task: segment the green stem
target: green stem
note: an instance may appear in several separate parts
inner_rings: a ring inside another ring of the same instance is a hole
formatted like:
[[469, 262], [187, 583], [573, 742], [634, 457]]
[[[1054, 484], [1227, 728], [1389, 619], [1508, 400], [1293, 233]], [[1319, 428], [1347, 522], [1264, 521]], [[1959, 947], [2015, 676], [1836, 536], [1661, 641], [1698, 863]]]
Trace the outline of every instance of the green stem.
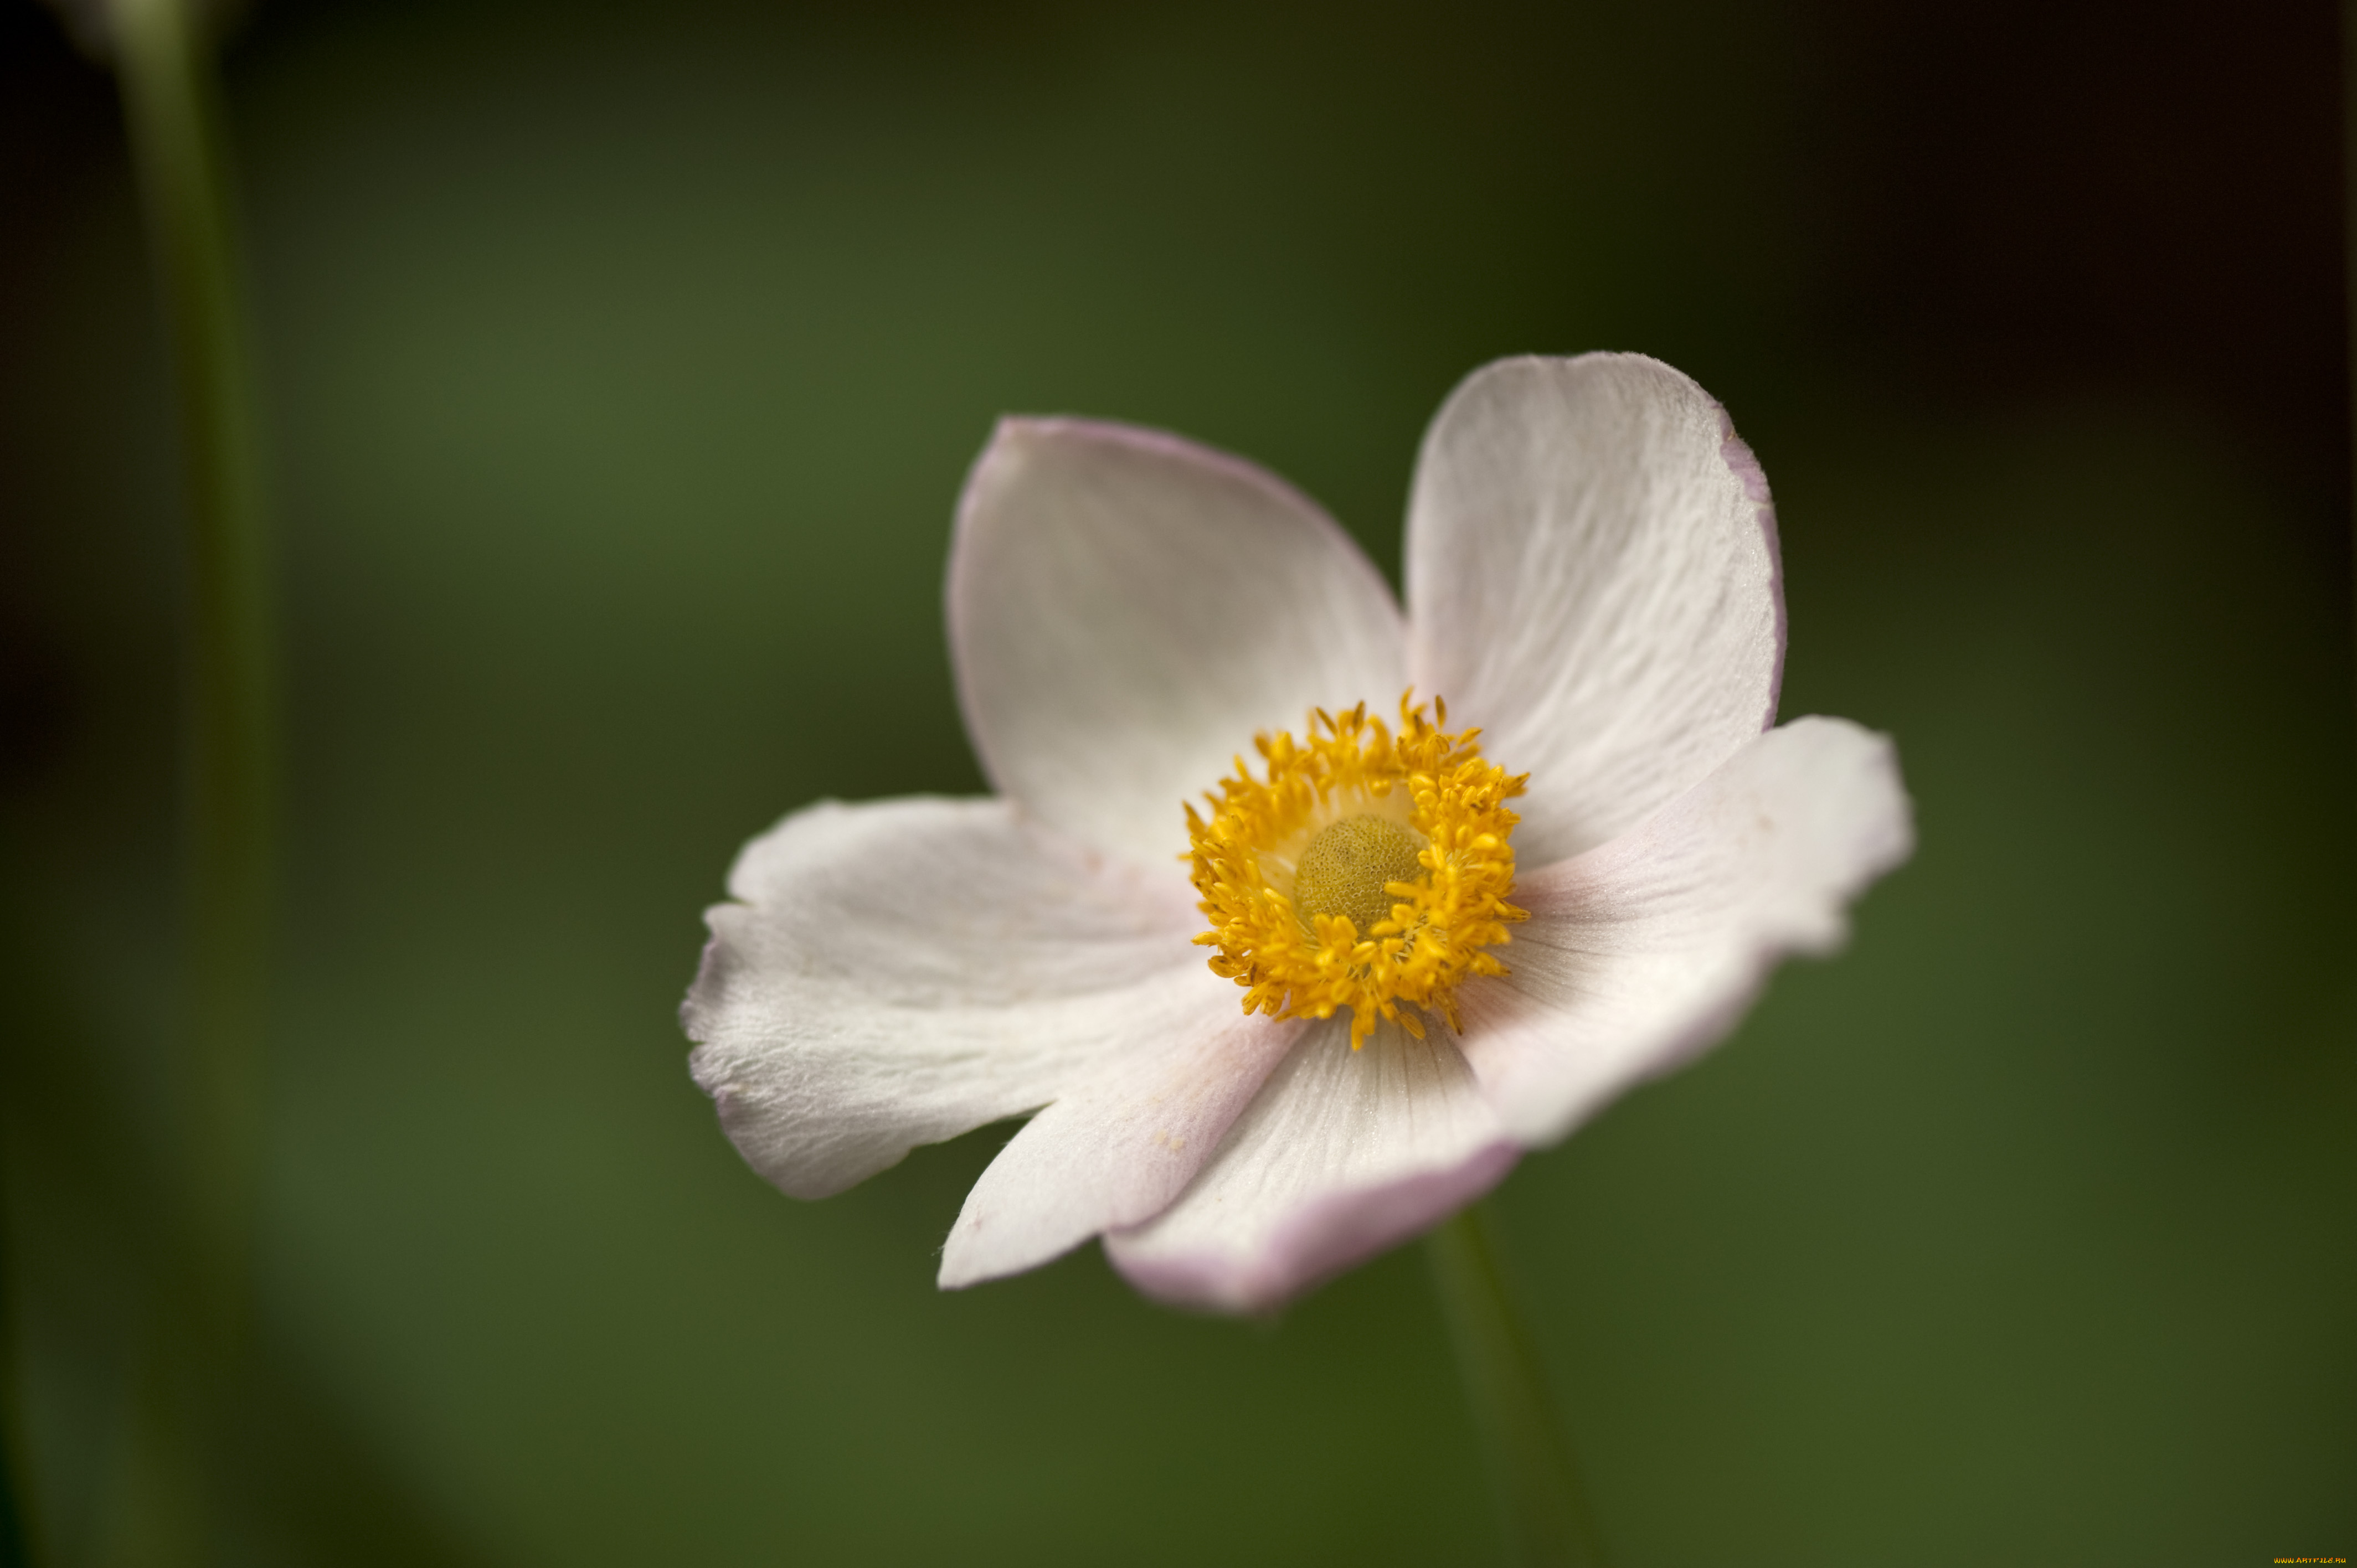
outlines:
[[[2341, 14], [2343, 179], [2344, 309], [2346, 321], [2345, 373], [2350, 381], [2352, 543], [2357, 546], [2357, 0], [2342, 0]], [[2357, 550], [2352, 550], [2352, 588], [2357, 588]], [[2357, 665], [2352, 665], [2352, 675], [2357, 677]], [[2357, 684], [2352, 684], [2352, 695], [2357, 695]]]
[[166, 1299], [155, 1303], [135, 1470], [161, 1466], [160, 1481], [133, 1487], [166, 1500], [163, 1555], [203, 1554], [219, 1476], [208, 1479], [247, 1328], [274, 920], [276, 710], [264, 507], [246, 322], [241, 306], [234, 229], [221, 154], [212, 42], [199, 0], [109, 0], [112, 45], [170, 350], [188, 522], [187, 1037], [180, 1085], [182, 1161], [171, 1202], [174, 1235], [157, 1269]]
[[188, 0], [115, 0], [112, 9], [123, 94], [172, 350], [189, 532], [189, 835], [188, 886], [190, 1208], [200, 1256], [230, 1325], [240, 1317], [251, 1242], [252, 1195], [268, 999], [273, 904], [275, 712], [262, 497], [245, 322], [240, 306], [232, 229], [222, 174], [210, 44]]
[[1501, 1266], [1494, 1228], [1482, 1208], [1469, 1207], [1432, 1232], [1426, 1242], [1437, 1287], [1448, 1317], [1472, 1411], [1486, 1450], [1514, 1563], [1555, 1568], [1604, 1568], [1607, 1558], [1578, 1480], [1569, 1443], [1554, 1408], [1534, 1340], [1515, 1305]]

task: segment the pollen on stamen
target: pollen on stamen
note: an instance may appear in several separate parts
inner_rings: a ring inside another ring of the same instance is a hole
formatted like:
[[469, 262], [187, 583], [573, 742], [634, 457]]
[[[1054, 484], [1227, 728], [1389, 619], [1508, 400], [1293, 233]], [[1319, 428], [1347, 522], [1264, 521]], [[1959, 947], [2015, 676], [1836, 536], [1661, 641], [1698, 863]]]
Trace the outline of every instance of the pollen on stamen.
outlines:
[[1287, 731], [1254, 737], [1267, 778], [1256, 780], [1243, 759], [1208, 797], [1210, 815], [1187, 806], [1192, 879], [1212, 929], [1193, 940], [1216, 950], [1209, 967], [1245, 989], [1244, 1010], [1281, 1017], [1329, 1017], [1349, 1007], [1354, 1050], [1381, 1019], [1395, 1020], [1420, 1038], [1427, 1015], [1458, 1027], [1455, 990], [1468, 976], [1506, 972], [1491, 949], [1509, 941], [1507, 927], [1528, 917], [1507, 900], [1513, 890], [1512, 828], [1520, 819], [1504, 802], [1523, 793], [1527, 780], [1481, 758], [1475, 728], [1450, 735], [1429, 721], [1409, 693], [1402, 695], [1397, 734], [1361, 704], [1339, 714], [1314, 710], [1299, 743]]

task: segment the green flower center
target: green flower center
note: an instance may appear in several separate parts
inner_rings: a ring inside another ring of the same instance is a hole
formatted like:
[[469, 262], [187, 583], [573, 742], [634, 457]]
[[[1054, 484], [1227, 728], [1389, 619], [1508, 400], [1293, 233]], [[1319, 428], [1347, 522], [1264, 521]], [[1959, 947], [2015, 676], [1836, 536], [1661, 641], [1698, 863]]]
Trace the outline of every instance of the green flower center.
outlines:
[[1389, 918], [1395, 898], [1385, 890], [1389, 883], [1416, 883], [1425, 874], [1418, 857], [1428, 843], [1423, 835], [1390, 818], [1368, 814], [1345, 818], [1329, 824], [1312, 839], [1297, 862], [1294, 904], [1304, 928], [1313, 929], [1316, 916], [1348, 918], [1360, 939], [1365, 939], [1375, 925]]

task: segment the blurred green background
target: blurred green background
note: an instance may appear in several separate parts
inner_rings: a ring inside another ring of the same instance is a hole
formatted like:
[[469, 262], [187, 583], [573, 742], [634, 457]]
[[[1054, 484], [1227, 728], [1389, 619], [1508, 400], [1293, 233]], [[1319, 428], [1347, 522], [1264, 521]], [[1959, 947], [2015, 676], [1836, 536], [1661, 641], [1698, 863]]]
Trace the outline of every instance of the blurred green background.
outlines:
[[[736, 846], [810, 799], [979, 789], [945, 668], [938, 589], [958, 481], [1000, 411], [1078, 412], [1168, 426], [1264, 461], [1324, 499], [1390, 571], [1416, 435], [1456, 378], [1501, 352], [1642, 349], [1727, 400], [1778, 491], [1793, 633], [1783, 712], [1844, 714], [1896, 735], [1921, 817], [1918, 859], [1864, 901], [1847, 955], [1788, 970], [1725, 1049], [1526, 1164], [1501, 1193], [1502, 1224], [1620, 1564], [2235, 1564], [2357, 1549], [2357, 876], [2337, 48], [2333, 8], [1593, 0], [1563, 5], [870, 6], [264, 0], [227, 67], [273, 424], [293, 713], [290, 902], [265, 1219], [263, 1374], [243, 1438], [237, 1561], [274, 1563], [1482, 1563], [1499, 1551], [1469, 1426], [1417, 1251], [1389, 1255], [1262, 1326], [1184, 1317], [1135, 1298], [1094, 1252], [957, 1296], [932, 1290], [937, 1246], [1006, 1127], [930, 1150], [835, 1201], [788, 1201], [744, 1169], [686, 1077], [673, 1013]], [[38, 1562], [99, 1562], [152, 1242], [173, 988], [178, 527], [161, 351], [110, 86], [30, 0], [6, 0], [0, 90], [0, 658], [5, 660], [5, 1251], [13, 1497]]]

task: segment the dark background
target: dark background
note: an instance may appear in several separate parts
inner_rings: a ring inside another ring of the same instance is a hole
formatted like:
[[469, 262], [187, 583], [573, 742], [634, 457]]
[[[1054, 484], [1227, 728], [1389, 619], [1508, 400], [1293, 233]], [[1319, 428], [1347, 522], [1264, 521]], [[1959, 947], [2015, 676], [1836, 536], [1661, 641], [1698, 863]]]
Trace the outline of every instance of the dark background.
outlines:
[[[1620, 1564], [2236, 1564], [2357, 1549], [2357, 1183], [2348, 444], [2338, 31], [2330, 5], [1735, 4], [825, 6], [264, 0], [232, 42], [227, 71], [269, 397], [293, 705], [289, 940], [274, 1073], [260, 1400], [243, 1442], [245, 1556], [257, 1563], [1464, 1563], [1496, 1552], [1469, 1431], [1415, 1251], [1383, 1258], [1263, 1326], [1181, 1317], [1134, 1297], [1091, 1250], [1031, 1276], [945, 1297], [931, 1286], [938, 1241], [1005, 1128], [957, 1140], [824, 1205], [784, 1200], [744, 1171], [685, 1075], [673, 1013], [736, 845], [808, 799], [979, 788], [950, 695], [937, 588], [958, 479], [999, 411], [1074, 411], [1169, 426], [1266, 462], [1325, 500], [1389, 570], [1420, 426], [1459, 375], [1501, 353], [1638, 348], [1681, 366], [1727, 403], [1778, 490], [1793, 633], [1783, 712], [1839, 712], [1896, 735], [1921, 818], [1918, 859], [1864, 901], [1846, 956], [1788, 970], [1727, 1048], [1523, 1165], [1501, 1194], [1502, 1223]], [[0, 11], [0, 602], [6, 891], [0, 916], [13, 1492], [44, 1563], [104, 1562], [134, 1331], [147, 1292], [171, 997], [179, 556], [161, 352], [110, 83], [28, 0]]]

